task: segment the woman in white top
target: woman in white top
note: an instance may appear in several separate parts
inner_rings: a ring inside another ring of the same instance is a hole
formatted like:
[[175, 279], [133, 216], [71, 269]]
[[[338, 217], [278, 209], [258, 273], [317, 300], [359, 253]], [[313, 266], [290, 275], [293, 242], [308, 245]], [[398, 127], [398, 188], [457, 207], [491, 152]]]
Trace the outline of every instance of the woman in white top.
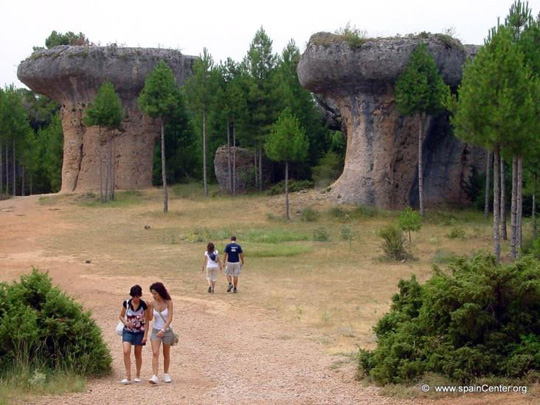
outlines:
[[154, 384], [158, 384], [159, 353], [161, 344], [163, 343], [164, 375], [163, 378], [164, 382], [169, 383], [172, 381], [168, 373], [170, 364], [170, 351], [171, 343], [174, 337], [171, 325], [173, 318], [173, 302], [165, 286], [160, 282], [156, 282], [149, 287], [154, 300], [150, 305], [150, 322], [153, 318], [153, 327], [150, 339], [151, 341], [153, 356], [152, 361], [153, 375], [148, 382]]
[[218, 269], [222, 272], [222, 264], [219, 258], [218, 253], [213, 243], [209, 242], [207, 246], [207, 250], [204, 254], [204, 259], [201, 272], [204, 272], [206, 268], [206, 277], [208, 284], [208, 293], [214, 294], [217, 277]]

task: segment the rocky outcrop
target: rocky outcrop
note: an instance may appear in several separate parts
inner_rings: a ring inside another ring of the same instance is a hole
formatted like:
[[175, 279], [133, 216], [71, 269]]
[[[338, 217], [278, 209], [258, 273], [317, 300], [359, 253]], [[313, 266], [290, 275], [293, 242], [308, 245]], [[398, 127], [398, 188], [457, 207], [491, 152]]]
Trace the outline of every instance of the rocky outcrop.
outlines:
[[19, 65], [18, 78], [31, 89], [60, 103], [62, 123], [64, 135], [64, 156], [62, 172], [62, 192], [87, 191], [99, 190], [100, 186], [99, 164], [100, 158], [100, 149], [98, 127], [85, 127], [82, 121], [85, 109], [94, 99], [101, 84], [107, 81], [112, 82], [121, 99], [125, 112], [122, 128], [113, 138], [115, 175], [115, 186], [119, 189], [139, 189], [151, 186], [154, 141], [159, 134], [159, 128], [155, 122], [142, 114], [137, 105], [137, 98], [144, 85], [145, 78], [160, 60], [164, 60], [171, 68], [175, 74], [178, 84], [182, 83], [190, 72], [194, 57], [182, 55], [179, 51], [163, 49], [121, 48], [114, 46], [99, 47], [93, 46], [59, 46], [51, 49], [38, 51]]
[[[426, 43], [445, 82], [455, 88], [460, 83], [464, 61], [474, 50], [469, 51], [456, 40], [444, 35], [429, 35], [381, 39], [370, 39], [353, 48], [339, 35], [324, 33], [312, 35], [298, 66], [298, 75], [301, 84], [309, 90], [317, 94], [322, 106], [328, 106], [327, 111], [337, 110], [342, 128], [347, 137], [347, 147], [344, 170], [341, 176], [332, 187], [331, 195], [344, 202], [362, 204], [384, 208], [399, 208], [409, 205], [417, 205], [418, 195], [417, 172], [417, 137], [418, 123], [414, 118], [401, 116], [397, 111], [394, 99], [394, 84], [406, 65], [413, 50], [422, 42]], [[472, 165], [484, 156], [477, 149], [463, 143], [450, 134], [447, 116], [442, 115], [428, 119], [423, 147], [424, 164], [424, 189], [426, 205], [440, 203], [463, 203], [467, 201], [467, 195], [464, 190], [472, 172]]]

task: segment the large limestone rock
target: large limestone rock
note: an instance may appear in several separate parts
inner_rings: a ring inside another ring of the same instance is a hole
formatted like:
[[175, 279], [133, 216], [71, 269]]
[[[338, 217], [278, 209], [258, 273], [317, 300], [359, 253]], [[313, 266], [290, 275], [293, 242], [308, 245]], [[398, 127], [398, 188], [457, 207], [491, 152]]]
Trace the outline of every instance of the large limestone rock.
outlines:
[[98, 128], [94, 127], [86, 128], [82, 121], [85, 109], [93, 100], [101, 84], [108, 80], [112, 82], [122, 101], [125, 111], [122, 128], [113, 139], [114, 145], [115, 187], [121, 189], [139, 189], [151, 186], [154, 141], [159, 134], [159, 129], [156, 123], [142, 114], [137, 105], [137, 98], [144, 85], [144, 80], [160, 60], [165, 60], [175, 74], [178, 84], [182, 83], [190, 72], [194, 57], [182, 55], [179, 51], [164, 49], [120, 48], [113, 46], [100, 47], [92, 46], [60, 46], [47, 50], [37, 51], [19, 65], [18, 76], [21, 81], [34, 91], [47, 96], [61, 104], [61, 113], [64, 136], [64, 156], [62, 172], [62, 192], [95, 191], [100, 189], [99, 160], [99, 143]]
[[[298, 66], [299, 81], [304, 87], [317, 94], [320, 104], [338, 120], [347, 138], [347, 147], [344, 171], [332, 188], [332, 195], [344, 202], [357, 203], [385, 208], [399, 208], [409, 205], [418, 205], [417, 166], [418, 147], [417, 143], [418, 123], [415, 119], [398, 115], [394, 97], [394, 84], [406, 65], [412, 52], [419, 43], [425, 42], [433, 55], [439, 70], [446, 83], [455, 88], [460, 82], [463, 64], [468, 56], [474, 54], [475, 48], [468, 50], [457, 41], [442, 35], [380, 39], [369, 39], [358, 48], [351, 48], [339, 35], [319, 33], [312, 36]], [[468, 200], [464, 189], [472, 174], [472, 165], [484, 156], [479, 151], [451, 136], [447, 117], [443, 115], [428, 119], [423, 146], [424, 184], [426, 205], [441, 203], [463, 203]]]

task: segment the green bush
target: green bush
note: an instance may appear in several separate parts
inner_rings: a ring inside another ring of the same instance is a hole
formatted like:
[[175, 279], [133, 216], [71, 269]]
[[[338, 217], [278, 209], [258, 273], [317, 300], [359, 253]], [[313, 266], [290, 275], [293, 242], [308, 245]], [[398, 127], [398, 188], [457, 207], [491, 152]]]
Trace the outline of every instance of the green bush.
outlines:
[[342, 156], [337, 153], [332, 151], [327, 151], [320, 159], [317, 166], [313, 167], [312, 172], [313, 181], [314, 180], [318, 187], [325, 187], [331, 184], [339, 177], [343, 170], [344, 160]]
[[466, 233], [464, 229], [460, 226], [457, 225], [453, 225], [450, 229], [448, 233], [445, 235], [450, 239], [459, 239], [464, 240], [466, 237]]
[[[314, 185], [313, 181], [305, 180], [290, 180], [289, 183], [289, 192], [296, 192], [304, 190], [313, 188]], [[273, 186], [267, 190], [267, 194], [272, 196], [273, 195], [277, 195], [285, 193], [285, 181], [281, 181]]]
[[300, 217], [303, 222], [313, 222], [317, 221], [320, 215], [319, 213], [311, 208], [305, 208], [301, 213]]
[[34, 269], [31, 274], [22, 276], [19, 283], [0, 283], [0, 356], [0, 378], [16, 365], [26, 364], [29, 369], [64, 370], [71, 370], [81, 375], [99, 375], [109, 373], [111, 369], [111, 357], [107, 347], [103, 341], [101, 331], [88, 311], [83, 311], [82, 306], [52, 285], [50, 277], [45, 273], [41, 273]]
[[313, 236], [313, 240], [316, 241], [325, 242], [330, 240], [330, 234], [326, 228], [324, 227], [319, 227], [314, 231]]
[[410, 207], [406, 207], [400, 214], [398, 218], [398, 223], [400, 227], [403, 231], [408, 232], [409, 242], [411, 242], [411, 231], [417, 232], [421, 229], [422, 225], [422, 218], [420, 213], [415, 211]]
[[394, 260], [401, 260], [406, 259], [409, 255], [406, 246], [406, 240], [403, 233], [401, 229], [397, 224], [391, 223], [383, 228], [379, 231], [379, 235], [383, 240], [381, 247], [383, 249], [385, 257]]
[[374, 351], [361, 350], [358, 365], [360, 374], [368, 377], [380, 384], [416, 382], [427, 373], [435, 373], [460, 383], [468, 383], [484, 377], [521, 378], [540, 369], [540, 262], [529, 256], [509, 265], [499, 265], [491, 255], [478, 255], [471, 258], [458, 258], [449, 264], [448, 271], [444, 272], [435, 265], [433, 277], [421, 286], [413, 276], [409, 281], [399, 281], [399, 293], [393, 295], [391, 309], [378, 323], [374, 329], [377, 336], [378, 346]]

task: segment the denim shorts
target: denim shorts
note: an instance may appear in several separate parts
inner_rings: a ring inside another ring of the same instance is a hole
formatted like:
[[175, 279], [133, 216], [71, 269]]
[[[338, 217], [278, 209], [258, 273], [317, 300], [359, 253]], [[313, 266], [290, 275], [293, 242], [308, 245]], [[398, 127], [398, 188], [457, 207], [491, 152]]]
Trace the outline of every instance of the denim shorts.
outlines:
[[134, 333], [125, 329], [123, 331], [122, 338], [122, 342], [127, 342], [132, 344], [133, 345], [145, 345], [145, 343], [141, 343], [144, 337], [144, 332], [142, 332]]

